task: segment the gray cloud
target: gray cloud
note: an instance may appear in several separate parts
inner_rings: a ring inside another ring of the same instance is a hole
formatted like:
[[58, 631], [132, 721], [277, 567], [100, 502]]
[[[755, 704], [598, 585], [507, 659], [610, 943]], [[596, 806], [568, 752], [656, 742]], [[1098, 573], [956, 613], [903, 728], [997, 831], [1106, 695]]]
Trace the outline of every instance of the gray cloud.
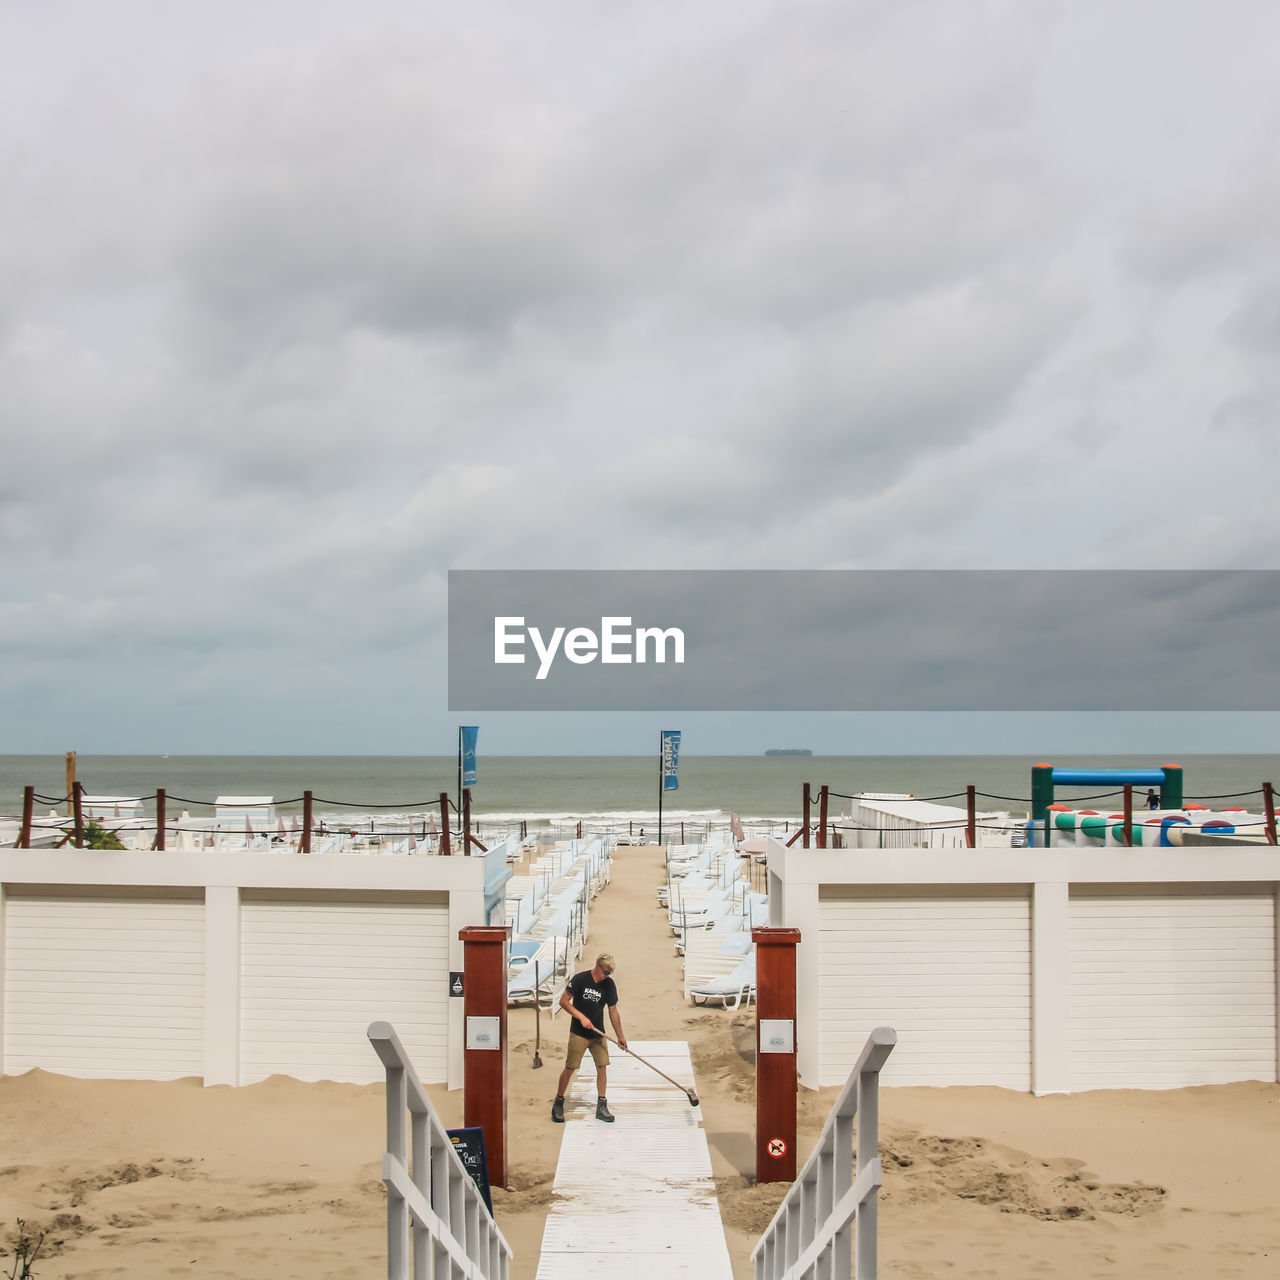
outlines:
[[[468, 11], [379, 0], [358, 13], [341, 4], [228, 6], [178, 19], [135, 4], [23, 15], [0, 63], [0, 151], [8, 182], [0, 213], [0, 545], [6, 560], [0, 607], [13, 750], [123, 720], [149, 733], [168, 711], [141, 686], [161, 677], [222, 736], [291, 711], [306, 688], [377, 711], [385, 731], [443, 713], [443, 573], [461, 567], [1266, 566], [1280, 553], [1280, 523], [1248, 484], [1264, 465], [1280, 392], [1273, 373], [1277, 165], [1270, 148], [1269, 8], [1235, 0], [1222, 22], [1158, 10], [830, 3], [710, 5], [676, 16], [655, 5], [485, 4]], [[343, 750], [344, 733], [381, 731], [345, 710], [314, 745]]]

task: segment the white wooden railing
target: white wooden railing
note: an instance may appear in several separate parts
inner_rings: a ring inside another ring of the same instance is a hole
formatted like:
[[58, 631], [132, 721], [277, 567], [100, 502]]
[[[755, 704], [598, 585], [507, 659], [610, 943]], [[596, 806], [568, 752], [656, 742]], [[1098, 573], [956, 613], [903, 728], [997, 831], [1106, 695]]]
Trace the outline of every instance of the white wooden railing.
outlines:
[[[387, 1189], [388, 1280], [508, 1280], [511, 1249], [494, 1221], [475, 1182], [465, 1170], [394, 1029], [388, 1022], [372, 1022], [366, 1033], [386, 1070], [387, 1145], [381, 1172]], [[406, 1109], [409, 1113], [411, 1165], [406, 1161]]]
[[[894, 1029], [881, 1026], [872, 1031], [827, 1120], [820, 1141], [753, 1250], [756, 1280], [841, 1280], [855, 1274], [858, 1280], [876, 1280], [877, 1193], [883, 1179], [878, 1150], [878, 1098], [879, 1072], [898, 1040]], [[856, 1115], [856, 1177], [854, 1173], [854, 1119]]]

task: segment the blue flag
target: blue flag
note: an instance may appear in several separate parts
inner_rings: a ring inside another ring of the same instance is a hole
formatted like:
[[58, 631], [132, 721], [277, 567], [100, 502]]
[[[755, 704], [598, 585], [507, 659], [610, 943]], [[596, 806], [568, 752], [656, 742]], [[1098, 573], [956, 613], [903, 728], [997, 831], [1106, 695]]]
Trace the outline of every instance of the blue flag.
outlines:
[[678, 790], [678, 758], [681, 732], [664, 730], [661, 734], [662, 772], [662, 788], [664, 792]]
[[476, 745], [478, 733], [478, 726], [460, 726], [460, 746], [462, 766], [462, 786], [469, 788], [477, 785], [476, 757]]

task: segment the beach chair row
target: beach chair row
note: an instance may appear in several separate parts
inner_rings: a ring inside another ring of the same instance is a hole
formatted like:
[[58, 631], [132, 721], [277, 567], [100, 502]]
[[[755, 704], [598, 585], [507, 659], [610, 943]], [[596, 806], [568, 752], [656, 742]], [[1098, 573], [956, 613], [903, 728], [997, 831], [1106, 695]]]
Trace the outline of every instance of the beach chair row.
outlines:
[[514, 933], [509, 952], [508, 1005], [535, 1004], [555, 1011], [573, 961], [583, 953], [591, 901], [608, 882], [613, 843], [596, 839], [588, 841], [568, 841], [533, 861], [528, 876], [513, 877], [507, 887], [507, 919]]

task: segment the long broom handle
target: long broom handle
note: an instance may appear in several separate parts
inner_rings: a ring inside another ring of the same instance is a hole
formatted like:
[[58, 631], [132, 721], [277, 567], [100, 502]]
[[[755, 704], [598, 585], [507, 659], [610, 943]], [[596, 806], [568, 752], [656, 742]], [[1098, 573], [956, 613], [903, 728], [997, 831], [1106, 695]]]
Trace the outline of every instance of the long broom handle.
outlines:
[[[638, 1060], [689, 1096], [691, 1091], [689, 1087], [682, 1085], [646, 1059], [628, 1047], [623, 1050]], [[619, 1048], [624, 1048], [615, 1039], [606, 1032], [600, 1030], [599, 1034]]]

